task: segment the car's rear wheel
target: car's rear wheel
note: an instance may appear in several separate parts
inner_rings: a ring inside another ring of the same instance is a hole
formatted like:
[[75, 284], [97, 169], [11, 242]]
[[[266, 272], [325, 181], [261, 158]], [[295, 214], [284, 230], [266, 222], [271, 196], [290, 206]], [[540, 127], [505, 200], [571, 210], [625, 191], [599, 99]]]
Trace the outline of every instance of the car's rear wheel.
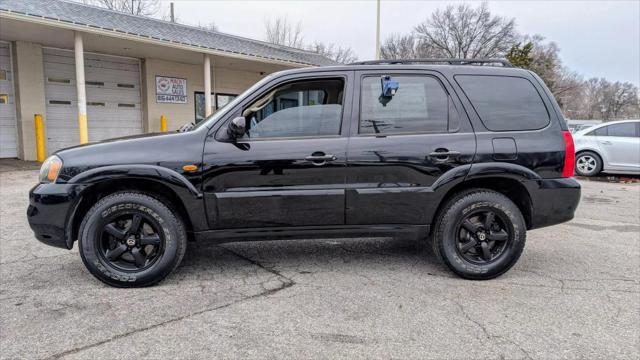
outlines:
[[100, 280], [110, 285], [120, 287], [139, 287], [152, 285], [162, 280], [178, 266], [186, 250], [186, 235], [182, 221], [174, 212], [163, 203], [152, 197], [141, 193], [121, 192], [105, 197], [92, 207], [86, 215], [80, 227], [79, 251], [83, 261], [88, 270]]
[[526, 225], [523, 217], [518, 207], [508, 198], [502, 194], [489, 190], [479, 189], [462, 193], [447, 202], [441, 212], [434, 231], [433, 246], [435, 254], [454, 272], [463, 278], [472, 279], [490, 279], [501, 275], [510, 269], [518, 260], [524, 248], [526, 233]]
[[600, 173], [602, 169], [602, 161], [600, 157], [595, 153], [590, 151], [586, 151], [578, 154], [576, 158], [576, 164], [575, 169], [577, 174], [581, 176], [594, 176]]

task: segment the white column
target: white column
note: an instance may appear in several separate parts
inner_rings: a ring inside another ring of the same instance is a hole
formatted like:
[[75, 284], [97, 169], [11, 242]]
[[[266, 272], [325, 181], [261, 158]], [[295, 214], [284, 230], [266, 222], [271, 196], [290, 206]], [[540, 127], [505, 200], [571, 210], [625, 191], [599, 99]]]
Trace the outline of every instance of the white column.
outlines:
[[211, 66], [210, 57], [208, 54], [204, 54], [204, 82], [205, 104], [205, 116], [209, 116], [212, 112], [212, 107], [211, 94], [212, 90], [211, 83]]
[[84, 56], [82, 35], [78, 32], [74, 32], [74, 38], [75, 63], [76, 75], [77, 101], [78, 111], [78, 123], [80, 144], [88, 143], [87, 107], [86, 102], [85, 75], [84, 66]]

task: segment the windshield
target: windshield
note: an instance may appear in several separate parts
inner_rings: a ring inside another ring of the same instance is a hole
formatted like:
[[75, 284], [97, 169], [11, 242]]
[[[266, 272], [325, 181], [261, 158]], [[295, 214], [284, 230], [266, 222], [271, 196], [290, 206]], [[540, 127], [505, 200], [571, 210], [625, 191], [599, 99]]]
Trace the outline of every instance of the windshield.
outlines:
[[206, 118], [193, 127], [191, 131], [198, 129], [204, 126], [209, 128], [228, 112], [236, 106], [240, 102], [249, 94], [254, 91], [272, 78], [274, 74], [270, 74], [253, 85], [242, 93], [221, 109], [215, 113]]

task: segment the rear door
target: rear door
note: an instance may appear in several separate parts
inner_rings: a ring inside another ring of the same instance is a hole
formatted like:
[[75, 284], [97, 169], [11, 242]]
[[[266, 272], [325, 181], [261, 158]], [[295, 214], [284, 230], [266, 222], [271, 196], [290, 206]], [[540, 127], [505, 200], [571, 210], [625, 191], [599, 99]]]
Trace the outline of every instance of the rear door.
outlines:
[[596, 133], [599, 147], [604, 156], [605, 165], [605, 169], [628, 171], [640, 171], [640, 138], [638, 132], [638, 122], [626, 122], [606, 126]]
[[[458, 100], [450, 85], [442, 75], [436, 72], [416, 70], [394, 71], [356, 71], [356, 83], [354, 95], [354, 108], [351, 124], [351, 135], [348, 148], [348, 164], [346, 208], [346, 225], [379, 224], [428, 224], [435, 207], [434, 189], [439, 179], [465, 176], [466, 171], [456, 172], [456, 168], [472, 163], [476, 147], [475, 136]], [[400, 85], [398, 91], [388, 102], [381, 98], [381, 77], [388, 75]]]

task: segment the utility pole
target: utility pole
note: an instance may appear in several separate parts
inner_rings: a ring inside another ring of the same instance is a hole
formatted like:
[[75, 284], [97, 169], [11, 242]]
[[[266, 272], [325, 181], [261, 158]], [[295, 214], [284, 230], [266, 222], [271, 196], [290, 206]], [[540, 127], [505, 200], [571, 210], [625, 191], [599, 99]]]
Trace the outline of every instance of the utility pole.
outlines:
[[377, 0], [377, 12], [376, 33], [376, 53], [375, 51], [376, 56], [376, 60], [380, 60], [380, 0]]
[[174, 5], [174, 4], [172, 1], [170, 4], [170, 19], [172, 23], [175, 23]]

